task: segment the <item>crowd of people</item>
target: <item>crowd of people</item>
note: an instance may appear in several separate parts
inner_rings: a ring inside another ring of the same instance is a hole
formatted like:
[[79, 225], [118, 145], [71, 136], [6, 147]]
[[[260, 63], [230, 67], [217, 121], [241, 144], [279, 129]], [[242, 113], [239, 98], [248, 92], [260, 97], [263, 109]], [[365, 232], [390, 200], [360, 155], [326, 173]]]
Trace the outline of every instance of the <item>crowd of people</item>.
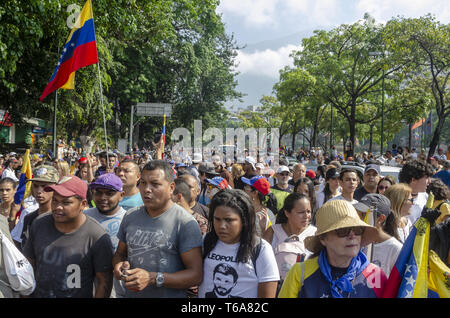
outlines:
[[[414, 224], [421, 216], [429, 194], [433, 193], [435, 200], [432, 208], [440, 212], [431, 220], [433, 232], [448, 234], [430, 238], [430, 246], [448, 267], [450, 262], [450, 221], [449, 186], [450, 162], [441, 149], [429, 162], [414, 150], [394, 148], [378, 159], [366, 153], [347, 159], [365, 164], [362, 180], [354, 168], [343, 167], [343, 160], [337, 153], [316, 151], [307, 155], [303, 151], [295, 155], [299, 161], [292, 166], [283, 155], [274, 171], [262, 160], [247, 155], [243, 162], [231, 161], [217, 152], [206, 163], [201, 154], [195, 153], [184, 162], [159, 151], [122, 154], [116, 151], [77, 154], [68, 158], [52, 158], [51, 153], [31, 155], [32, 177], [25, 181], [31, 183], [31, 194], [20, 203], [13, 200], [19, 184], [23, 156], [16, 153], [0, 156], [0, 229], [28, 259], [34, 268], [36, 287], [30, 297], [127, 298], [200, 298], [349, 297], [383, 297], [383, 287]], [[0, 297], [19, 297], [6, 282], [4, 264], [0, 262]], [[380, 165], [398, 165], [401, 169], [398, 177], [381, 175]], [[380, 277], [381, 284], [373, 285], [367, 278], [375, 274]], [[317, 169], [307, 169], [305, 161], [317, 163]], [[368, 220], [369, 211], [373, 213], [373, 220]]]

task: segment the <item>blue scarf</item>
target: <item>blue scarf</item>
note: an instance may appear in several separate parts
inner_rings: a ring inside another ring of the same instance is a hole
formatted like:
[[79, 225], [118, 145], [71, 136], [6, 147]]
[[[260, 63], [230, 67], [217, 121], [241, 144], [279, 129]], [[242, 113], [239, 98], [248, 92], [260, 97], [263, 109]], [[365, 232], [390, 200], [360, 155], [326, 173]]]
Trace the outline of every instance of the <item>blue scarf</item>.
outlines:
[[350, 293], [354, 291], [351, 281], [356, 277], [361, 274], [364, 269], [370, 264], [366, 256], [360, 251], [357, 256], [353, 258], [347, 270], [346, 274], [336, 280], [332, 279], [331, 271], [331, 267], [328, 263], [326, 256], [326, 249], [323, 249], [320, 254], [318, 260], [319, 267], [322, 273], [327, 280], [331, 285], [331, 293], [334, 298], [343, 298], [341, 292], [346, 292]]

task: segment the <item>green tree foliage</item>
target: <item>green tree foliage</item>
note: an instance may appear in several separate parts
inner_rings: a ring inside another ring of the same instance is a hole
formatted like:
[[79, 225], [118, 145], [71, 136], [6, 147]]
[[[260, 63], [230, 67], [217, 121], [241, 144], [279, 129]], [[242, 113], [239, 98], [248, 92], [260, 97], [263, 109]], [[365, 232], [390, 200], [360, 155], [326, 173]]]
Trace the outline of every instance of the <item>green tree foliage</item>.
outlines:
[[[125, 0], [93, 0], [93, 8], [104, 100], [105, 113], [109, 129], [116, 128], [116, 137], [125, 137], [128, 132], [131, 105], [141, 102], [156, 102], [171, 103], [175, 106], [173, 116], [167, 122], [169, 133], [171, 127], [183, 126], [190, 128], [194, 119], [202, 119], [204, 127], [221, 122], [226, 114], [223, 104], [227, 99], [239, 97], [236, 87], [234, 66], [236, 54], [236, 46], [232, 36], [226, 35], [220, 16], [216, 14], [217, 0], [153, 0], [147, 1]], [[56, 65], [60, 51], [71, 30], [65, 24], [71, 13], [65, 10], [75, 1], [29, 0], [20, 1], [8, 0], [0, 5], [0, 108], [11, 112], [18, 121], [23, 116], [34, 116], [52, 121], [54, 94], [49, 95], [42, 104], [39, 99]], [[63, 136], [98, 135], [99, 140], [103, 139], [101, 129], [103, 122], [97, 66], [89, 66], [76, 73], [75, 90], [58, 90], [58, 130]], [[146, 117], [141, 129], [142, 136], [162, 127], [162, 119]], [[77, 3], [81, 7], [85, 4], [84, 0]]]
[[428, 99], [428, 102], [432, 101], [439, 119], [433, 133], [433, 137], [430, 143], [429, 156], [433, 155], [438, 144], [441, 133], [445, 123], [445, 119], [449, 116], [450, 112], [449, 92], [450, 88], [449, 82], [450, 72], [450, 24], [442, 24], [433, 17], [428, 15], [417, 19], [407, 18], [396, 18], [388, 21], [385, 30], [385, 41], [386, 45], [393, 53], [398, 64], [403, 65], [403, 71], [408, 78], [407, 87], [411, 90], [415, 90], [417, 94]]

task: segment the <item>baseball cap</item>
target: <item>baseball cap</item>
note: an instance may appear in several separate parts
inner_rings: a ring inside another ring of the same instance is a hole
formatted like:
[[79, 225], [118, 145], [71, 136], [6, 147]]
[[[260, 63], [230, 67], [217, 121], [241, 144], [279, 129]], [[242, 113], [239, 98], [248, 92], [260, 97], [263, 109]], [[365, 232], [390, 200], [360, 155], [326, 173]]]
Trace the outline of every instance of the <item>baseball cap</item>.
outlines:
[[389, 199], [385, 196], [380, 194], [367, 194], [360, 200], [360, 204], [361, 202], [369, 207], [373, 207], [372, 206], [376, 209], [376, 212], [380, 213], [386, 216], [390, 215], [391, 209], [391, 203]]
[[244, 183], [251, 186], [261, 193], [261, 194], [266, 195], [270, 193], [270, 184], [266, 178], [262, 176], [255, 176], [250, 179], [243, 177], [241, 179]]
[[206, 173], [212, 175], [218, 175], [220, 174], [216, 172], [215, 169], [214, 165], [210, 162], [206, 162], [201, 164], [200, 164], [199, 168], [199, 172], [204, 173]]
[[256, 170], [255, 163], [256, 165], [256, 160], [252, 157], [251, 156], [247, 156], [245, 159], [245, 163], [246, 162], [252, 165], [253, 170]]
[[187, 165], [183, 163], [177, 163], [176, 166], [176, 168], [183, 167], [187, 167]]
[[280, 174], [284, 172], [289, 172], [289, 168], [288, 167], [284, 165], [280, 165], [277, 169], [276, 172], [278, 174]]
[[33, 169], [33, 176], [30, 180], [29, 178], [28, 181], [38, 181], [52, 183], [58, 183], [60, 177], [58, 172], [53, 166], [47, 165], [42, 165]]
[[107, 174], [100, 175], [95, 181], [91, 183], [89, 187], [92, 189], [101, 188], [109, 189], [121, 192], [123, 191], [123, 184], [120, 178], [116, 175], [112, 173], [105, 173]]
[[57, 184], [48, 186], [44, 188], [44, 191], [49, 192], [53, 191], [64, 197], [78, 196], [82, 198], [82, 199], [86, 199], [87, 192], [88, 188], [87, 184], [76, 176], [66, 176], [61, 179]]
[[230, 188], [229, 184], [228, 184], [227, 180], [221, 177], [215, 177], [211, 179], [206, 179], [207, 182], [215, 186], [220, 189], [226, 189]]
[[315, 179], [316, 177], [316, 173], [312, 170], [307, 170], [306, 172], [306, 176], [310, 178], [311, 179]]
[[365, 167], [364, 173], [368, 172], [370, 170], [375, 170], [379, 176], [380, 174], [381, 176], [381, 173], [379, 165], [374, 164], [370, 164]]
[[334, 178], [339, 178], [340, 175], [337, 169], [335, 168], [331, 168], [326, 171], [326, 180], [328, 180]]
[[360, 212], [366, 213], [369, 209], [369, 208], [370, 207], [365, 204], [359, 201], [356, 203], [352, 204], [355, 209]]
[[79, 159], [79, 163], [82, 164], [88, 163], [88, 161], [86, 157], [82, 157]]
[[261, 169], [261, 170], [265, 168], [263, 163], [257, 163], [255, 166], [256, 168]]
[[202, 162], [202, 154], [200, 153], [194, 153], [192, 162], [194, 163], [198, 163]]

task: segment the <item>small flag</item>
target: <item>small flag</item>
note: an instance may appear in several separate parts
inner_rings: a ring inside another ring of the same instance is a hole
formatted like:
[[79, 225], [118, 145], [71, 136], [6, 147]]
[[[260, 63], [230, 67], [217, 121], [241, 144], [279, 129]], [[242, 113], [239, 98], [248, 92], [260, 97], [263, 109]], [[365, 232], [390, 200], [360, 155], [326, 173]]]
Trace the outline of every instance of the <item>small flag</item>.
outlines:
[[22, 172], [20, 178], [19, 183], [14, 199], [15, 204], [23, 204], [24, 199], [28, 197], [30, 195], [31, 191], [31, 185], [32, 184], [27, 181], [32, 178], [32, 172], [30, 158], [30, 149], [27, 149], [23, 158], [23, 163], [21, 171]]
[[74, 89], [75, 85], [75, 72], [79, 69], [89, 65], [98, 63], [98, 59], [93, 16], [91, 0], [88, 0], [85, 4], [77, 19], [74, 27], [70, 33], [56, 68], [50, 80], [40, 98], [41, 101], [52, 92], [60, 88], [67, 89]]
[[421, 119], [412, 125], [411, 130], [413, 130], [421, 126], [422, 126], [425, 121], [425, 118], [423, 118]]

